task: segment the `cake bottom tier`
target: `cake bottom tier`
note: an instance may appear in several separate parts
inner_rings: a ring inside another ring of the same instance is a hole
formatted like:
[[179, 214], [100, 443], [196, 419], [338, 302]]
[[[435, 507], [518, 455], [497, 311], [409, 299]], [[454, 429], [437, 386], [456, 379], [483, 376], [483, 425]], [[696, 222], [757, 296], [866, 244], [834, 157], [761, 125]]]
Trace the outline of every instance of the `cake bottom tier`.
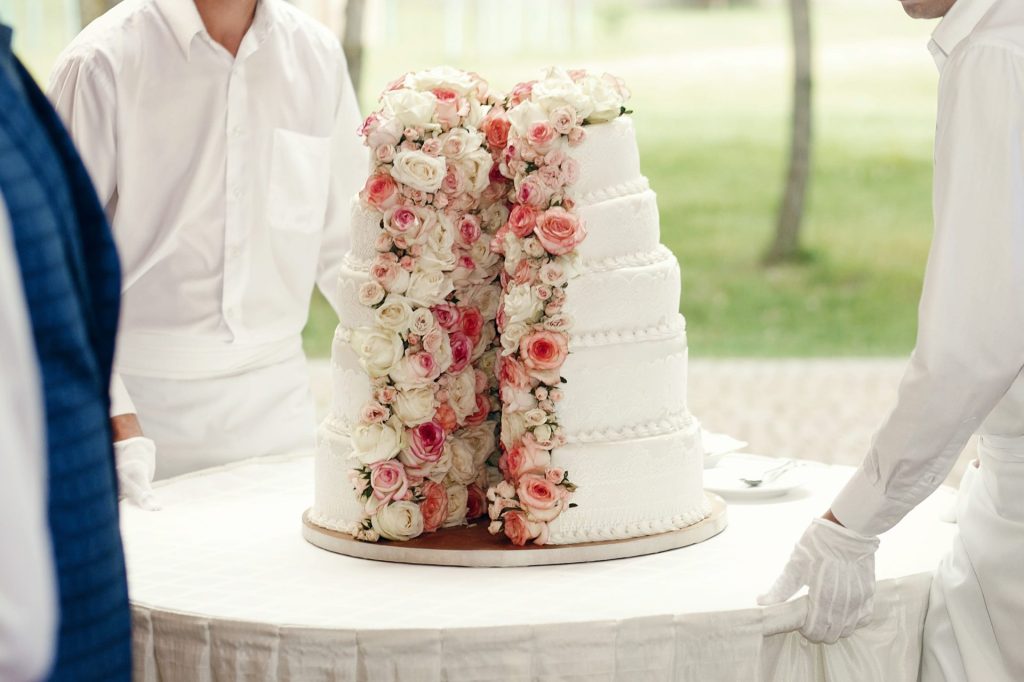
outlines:
[[[702, 521], [711, 512], [702, 489], [703, 463], [699, 424], [691, 417], [679, 430], [651, 437], [566, 445], [553, 451], [553, 465], [565, 469], [578, 488], [572, 499], [578, 506], [566, 511], [551, 524], [549, 543], [554, 544], [571, 544], [633, 538], [681, 529]], [[320, 428], [315, 464], [315, 501], [309, 516], [312, 522], [325, 528], [351, 534], [357, 529], [363, 512], [349, 479], [351, 445], [343, 424], [328, 419]]]

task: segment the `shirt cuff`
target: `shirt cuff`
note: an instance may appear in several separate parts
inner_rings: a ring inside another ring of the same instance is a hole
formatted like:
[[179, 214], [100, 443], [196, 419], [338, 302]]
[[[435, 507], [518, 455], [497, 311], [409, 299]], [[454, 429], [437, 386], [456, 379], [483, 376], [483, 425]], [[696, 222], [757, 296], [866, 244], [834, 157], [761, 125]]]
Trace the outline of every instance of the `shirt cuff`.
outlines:
[[868, 476], [863, 467], [859, 467], [832, 503], [831, 511], [843, 526], [864, 535], [874, 536], [886, 532], [899, 522], [912, 506], [886, 496], [882, 488]]
[[110, 398], [111, 402], [110, 417], [115, 417], [120, 415], [136, 413], [136, 409], [119, 374], [116, 373], [112, 375], [110, 387]]

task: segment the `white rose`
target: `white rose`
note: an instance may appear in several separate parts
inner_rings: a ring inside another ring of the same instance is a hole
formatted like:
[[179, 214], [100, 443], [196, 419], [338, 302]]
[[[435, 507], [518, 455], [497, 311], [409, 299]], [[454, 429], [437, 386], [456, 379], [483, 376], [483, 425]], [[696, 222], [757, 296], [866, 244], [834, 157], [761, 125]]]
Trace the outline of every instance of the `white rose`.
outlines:
[[363, 283], [360, 287], [358, 295], [360, 303], [365, 306], [372, 306], [384, 299], [386, 293], [383, 287], [377, 282], [372, 280]]
[[553, 68], [549, 70], [543, 78], [532, 87], [532, 99], [540, 105], [546, 113], [562, 106], [567, 106], [575, 110], [581, 120], [586, 119], [592, 110], [592, 104], [584, 89], [577, 83], [563, 69]]
[[509, 110], [507, 116], [513, 130], [520, 136], [526, 136], [531, 125], [540, 122], [547, 122], [548, 118], [548, 113], [543, 107], [532, 101], [524, 101]]
[[476, 459], [472, 444], [456, 436], [451, 439], [452, 463], [448, 476], [451, 481], [463, 485], [467, 485], [475, 481], [478, 475]]
[[430, 91], [424, 92], [406, 88], [385, 92], [381, 97], [385, 110], [391, 114], [403, 127], [425, 127], [431, 124], [436, 107], [436, 98]]
[[431, 156], [419, 151], [404, 150], [399, 152], [395, 157], [390, 173], [397, 182], [404, 184], [414, 189], [429, 193], [435, 192], [440, 188], [446, 173], [446, 163], [444, 158]]
[[521, 338], [530, 331], [530, 326], [521, 323], [506, 324], [501, 336], [501, 343], [505, 356], [514, 353], [519, 347]]
[[495, 232], [508, 221], [510, 212], [503, 202], [497, 202], [489, 206], [481, 211], [480, 216], [482, 223], [488, 232]]
[[490, 271], [500, 264], [500, 256], [492, 251], [488, 240], [481, 239], [474, 243], [470, 249], [470, 254], [478, 268]]
[[404, 345], [400, 336], [394, 332], [371, 328], [361, 327], [352, 331], [350, 341], [362, 367], [372, 377], [382, 377], [388, 374], [399, 360], [404, 356]]
[[373, 529], [386, 539], [394, 541], [408, 541], [422, 534], [424, 526], [422, 514], [418, 505], [410, 501], [400, 501], [391, 504], [379, 511], [372, 519]]
[[455, 230], [450, 218], [444, 214], [439, 214], [438, 219], [434, 227], [428, 235], [424, 247], [424, 251], [419, 262], [419, 268], [426, 270], [450, 270], [454, 268], [456, 261], [456, 257], [453, 248], [455, 237]]
[[438, 88], [450, 89], [461, 95], [465, 95], [475, 89], [477, 83], [473, 76], [466, 72], [449, 66], [440, 66], [409, 74], [405, 78], [404, 83], [406, 87], [418, 90], [428, 91]]
[[502, 412], [501, 435], [501, 442], [508, 447], [518, 442], [526, 432], [526, 428], [525, 423], [521, 414], [508, 412]]
[[533, 323], [538, 319], [543, 310], [543, 303], [535, 294], [532, 286], [528, 284], [513, 284], [505, 296], [504, 301], [506, 324]]
[[[480, 340], [474, 348], [471, 360], [475, 362], [485, 354], [491, 347], [492, 343], [497, 335], [496, 326], [489, 324], [483, 327]], [[484, 370], [490, 377], [494, 374], [488, 370]], [[481, 365], [480, 369], [485, 369]]]
[[581, 115], [582, 119], [592, 123], [611, 121], [620, 115], [624, 102], [623, 98], [615, 84], [602, 77], [589, 76], [581, 82], [582, 89], [592, 104], [592, 111], [586, 116]]
[[414, 333], [422, 336], [426, 334], [434, 328], [436, 323], [432, 312], [427, 308], [420, 307], [416, 309], [413, 314], [410, 324], [410, 330]]
[[405, 431], [401, 424], [394, 418], [385, 423], [361, 424], [354, 427], [351, 434], [351, 441], [353, 449], [352, 456], [364, 464], [370, 464], [391, 459], [398, 455], [405, 443]]
[[484, 135], [479, 132], [471, 132], [465, 128], [460, 127], [451, 130], [440, 138], [442, 145], [442, 151], [447, 157], [451, 158], [460, 159], [480, 149], [484, 139]]
[[470, 365], [457, 375], [452, 376], [448, 386], [449, 402], [460, 424], [465, 422], [465, 419], [476, 412], [476, 380], [474, 370]]
[[452, 452], [449, 444], [446, 444], [441, 457], [437, 462], [432, 465], [430, 472], [427, 476], [428, 479], [437, 483], [442, 483], [449, 473], [452, 465]]
[[532, 427], [539, 426], [547, 422], [547, 414], [543, 409], [537, 408], [528, 410], [524, 415], [524, 420], [528, 427]]
[[521, 242], [510, 230], [505, 236], [504, 245], [505, 271], [510, 274], [514, 274], [517, 268], [519, 263], [524, 257], [524, 253], [522, 249]]
[[493, 159], [487, 150], [479, 149], [466, 155], [455, 162], [463, 171], [467, 180], [468, 192], [479, 195], [490, 183], [490, 172], [493, 165]]
[[465, 525], [466, 521], [468, 501], [468, 490], [466, 485], [453, 485], [447, 487], [448, 499], [448, 514], [446, 519], [442, 526], [446, 528]]
[[422, 371], [420, 365], [409, 355], [396, 362], [389, 375], [395, 386], [400, 386], [404, 390], [429, 386], [441, 373], [443, 369], [435, 365], [433, 371], [426, 373]]
[[400, 333], [408, 331], [412, 316], [412, 309], [409, 303], [404, 297], [397, 295], [389, 295], [375, 313], [375, 321], [380, 326], [395, 332]]
[[[493, 349], [481, 355], [476, 364], [477, 369], [485, 373], [486, 376], [494, 378], [495, 376], [495, 368], [497, 364], [497, 350]], [[492, 325], [488, 325], [485, 329], [493, 329]]]
[[439, 270], [415, 270], [411, 275], [405, 295], [411, 302], [423, 307], [429, 307], [443, 303], [448, 295], [452, 292], [454, 288], [452, 283], [445, 273]]
[[460, 440], [469, 446], [473, 456], [474, 462], [477, 467], [482, 466], [496, 450], [496, 422], [487, 420], [477, 425], [468, 427], [459, 433]]
[[404, 126], [402, 122], [396, 118], [392, 117], [387, 117], [380, 121], [378, 126], [371, 132], [367, 136], [367, 144], [372, 148], [390, 147], [398, 144], [404, 130]]
[[395, 400], [392, 405], [395, 414], [405, 426], [412, 427], [430, 421], [436, 412], [437, 404], [432, 387], [425, 386], [398, 391]]

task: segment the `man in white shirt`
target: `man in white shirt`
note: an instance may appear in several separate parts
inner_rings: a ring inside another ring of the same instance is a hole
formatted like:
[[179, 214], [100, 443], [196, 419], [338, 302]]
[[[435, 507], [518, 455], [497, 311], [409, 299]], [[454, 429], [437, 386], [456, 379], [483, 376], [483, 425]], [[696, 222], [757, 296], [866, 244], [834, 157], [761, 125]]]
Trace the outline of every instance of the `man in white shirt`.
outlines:
[[156, 451], [155, 474], [159, 478], [244, 458], [313, 446], [314, 417], [300, 335], [315, 282], [333, 303], [335, 279], [347, 247], [349, 199], [358, 191], [368, 161], [356, 131], [361, 121], [338, 40], [324, 28], [282, 0], [126, 0], [87, 27], [63, 53], [52, 75], [48, 93], [74, 137], [110, 218], [124, 268], [124, 304], [112, 396], [121, 490], [144, 506], [153, 506], [147, 489]]
[[917, 344], [899, 391], [898, 404], [877, 434], [865, 460], [822, 520], [817, 518], [796, 546], [791, 562], [762, 603], [783, 602], [804, 585], [809, 585], [809, 613], [802, 632], [811, 640], [832, 642], [871, 618], [876, 540], [942, 483], [973, 433], [980, 433], [978, 481], [963, 492], [958, 511], [959, 535], [934, 580], [925, 637], [922, 679], [995, 681], [1024, 680], [1024, 647], [1018, 646], [1019, 629], [1024, 620], [1024, 391], [1024, 97], [1024, 4], [1018, 0], [901, 0], [910, 16], [942, 19], [929, 46], [940, 71], [934, 178], [934, 237], [921, 298]]

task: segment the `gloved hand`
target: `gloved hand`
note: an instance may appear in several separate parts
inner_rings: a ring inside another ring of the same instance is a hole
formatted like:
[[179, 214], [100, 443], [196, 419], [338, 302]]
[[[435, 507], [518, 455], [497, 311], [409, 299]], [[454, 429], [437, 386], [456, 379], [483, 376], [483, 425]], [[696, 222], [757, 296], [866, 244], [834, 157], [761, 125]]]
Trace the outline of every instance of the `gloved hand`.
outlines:
[[155, 471], [155, 444], [151, 439], [139, 436], [113, 443], [120, 496], [146, 510], [154, 511], [160, 509], [152, 490], [151, 485]]
[[784, 603], [806, 584], [809, 588], [807, 616], [801, 632], [809, 641], [833, 643], [869, 622], [873, 612], [873, 599], [875, 587], [874, 556], [879, 544], [877, 536], [864, 536], [825, 519], [818, 518], [813, 521], [797, 544], [787, 565], [770, 590], [758, 598], [758, 603], [763, 606]]

